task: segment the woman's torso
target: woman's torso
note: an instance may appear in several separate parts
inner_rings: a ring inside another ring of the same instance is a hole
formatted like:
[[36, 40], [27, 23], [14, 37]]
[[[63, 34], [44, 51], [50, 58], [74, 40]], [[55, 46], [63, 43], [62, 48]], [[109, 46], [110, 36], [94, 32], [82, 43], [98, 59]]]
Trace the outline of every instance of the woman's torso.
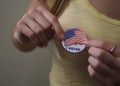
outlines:
[[[77, 28], [81, 29], [87, 33], [89, 40], [104, 40], [109, 41], [120, 46], [120, 21], [113, 19], [110, 18], [98, 12], [88, 1], [89, 0], [67, 0], [69, 1], [65, 9], [62, 13], [59, 18], [60, 23], [65, 31], [72, 28]], [[58, 42], [57, 40], [56, 45], [57, 46], [60, 56], [61, 56], [61, 60], [57, 60], [56, 58], [56, 54], [53, 53], [53, 64], [50, 76], [50, 80], [51, 86], [99, 86], [99, 84], [90, 78], [87, 70], [88, 62], [87, 60], [89, 56], [86, 49], [83, 51], [77, 54], [70, 53], [68, 52], [62, 47], [61, 42]]]

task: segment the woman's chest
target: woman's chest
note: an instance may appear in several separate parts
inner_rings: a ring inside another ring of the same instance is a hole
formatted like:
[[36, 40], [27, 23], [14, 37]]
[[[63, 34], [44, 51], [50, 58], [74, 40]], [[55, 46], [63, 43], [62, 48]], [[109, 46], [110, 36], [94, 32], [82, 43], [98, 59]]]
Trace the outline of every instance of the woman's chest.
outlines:
[[64, 30], [65, 31], [69, 30], [67, 29], [77, 28], [82, 30], [86, 32], [88, 36], [89, 40], [104, 40], [112, 42], [112, 43], [120, 45], [120, 25], [116, 25], [105, 21], [104, 20], [99, 18], [91, 13], [86, 6], [84, 1], [83, 0], [76, 2], [77, 0], [76, 1], [74, 0], [72, 1], [71, 1], [69, 5], [66, 8], [60, 17], [59, 20]]

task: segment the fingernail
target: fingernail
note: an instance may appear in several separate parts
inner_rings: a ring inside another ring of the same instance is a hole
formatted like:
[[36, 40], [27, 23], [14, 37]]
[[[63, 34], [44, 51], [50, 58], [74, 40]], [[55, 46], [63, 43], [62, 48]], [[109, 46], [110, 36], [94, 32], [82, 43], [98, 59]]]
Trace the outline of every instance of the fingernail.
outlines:
[[64, 40], [65, 39], [65, 35], [63, 34], [64, 33], [60, 34], [60, 40]]

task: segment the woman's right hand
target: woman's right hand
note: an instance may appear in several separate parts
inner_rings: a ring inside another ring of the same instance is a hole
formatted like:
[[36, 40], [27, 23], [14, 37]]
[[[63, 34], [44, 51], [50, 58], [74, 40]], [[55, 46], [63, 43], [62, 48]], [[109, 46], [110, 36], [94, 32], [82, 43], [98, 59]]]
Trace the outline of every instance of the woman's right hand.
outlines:
[[30, 42], [34, 44], [39, 47], [43, 47], [47, 45], [48, 41], [52, 39], [53, 38], [55, 38], [59, 40], [65, 39], [64, 38], [63, 30], [57, 18], [47, 9], [43, 6], [39, 6], [39, 7], [31, 9], [20, 19], [16, 25], [16, 29], [14, 33], [14, 35], [15, 37], [13, 38], [17, 38], [17, 40], [23, 43], [27, 42], [24, 40], [28, 39], [29, 41]]

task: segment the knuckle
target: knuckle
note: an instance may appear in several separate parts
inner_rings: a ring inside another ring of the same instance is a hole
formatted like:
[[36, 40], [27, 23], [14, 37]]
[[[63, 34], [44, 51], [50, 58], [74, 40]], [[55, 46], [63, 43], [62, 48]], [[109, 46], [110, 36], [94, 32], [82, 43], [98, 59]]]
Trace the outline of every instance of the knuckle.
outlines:
[[23, 23], [23, 21], [21, 20], [19, 20], [16, 25], [18, 27], [22, 25]]
[[106, 52], [101, 50], [101, 51], [98, 52], [97, 56], [99, 60], [105, 59], [104, 58], [104, 56]]
[[100, 44], [101, 47], [103, 47], [107, 45], [109, 43], [106, 41], [101, 41]]
[[52, 24], [46, 24], [44, 27], [45, 31], [46, 30], [50, 29], [51, 25]]
[[51, 17], [51, 22], [54, 23], [58, 21], [56, 17], [54, 16]]
[[96, 62], [95, 67], [94, 65], [95, 69], [100, 69], [101, 65], [100, 62]]
[[37, 24], [34, 24], [33, 28], [37, 30], [41, 27]]
[[26, 33], [30, 39], [34, 38], [34, 36], [35, 34], [31, 32], [28, 32]]
[[33, 27], [36, 33], [41, 33], [42, 30], [38, 24], [35, 24]]
[[23, 22], [27, 21], [26, 20], [27, 18], [28, 20], [29, 16], [28, 14], [25, 14], [21, 19], [20, 21]]
[[88, 50], [88, 53], [92, 52], [91, 51], [91, 46]]
[[37, 6], [37, 10], [41, 11], [45, 8], [43, 6], [39, 6], [38, 8]]
[[39, 37], [42, 35], [43, 31], [40, 29], [38, 29], [36, 33]]
[[95, 48], [91, 47], [88, 49], [88, 53], [91, 54], [94, 50], [93, 49]]
[[33, 14], [37, 11], [35, 10], [37, 9], [33, 8], [29, 10], [28, 13], [30, 15], [35, 15]]
[[35, 26], [34, 24], [34, 29], [35, 33], [39, 36], [41, 35], [43, 31], [41, 27], [40, 26], [36, 24]]
[[21, 31], [24, 27], [24, 23], [20, 20], [19, 20], [16, 25], [16, 29], [18, 32], [22, 32]]
[[30, 16], [27, 14], [26, 14], [22, 17], [22, 20], [26, 19]]

